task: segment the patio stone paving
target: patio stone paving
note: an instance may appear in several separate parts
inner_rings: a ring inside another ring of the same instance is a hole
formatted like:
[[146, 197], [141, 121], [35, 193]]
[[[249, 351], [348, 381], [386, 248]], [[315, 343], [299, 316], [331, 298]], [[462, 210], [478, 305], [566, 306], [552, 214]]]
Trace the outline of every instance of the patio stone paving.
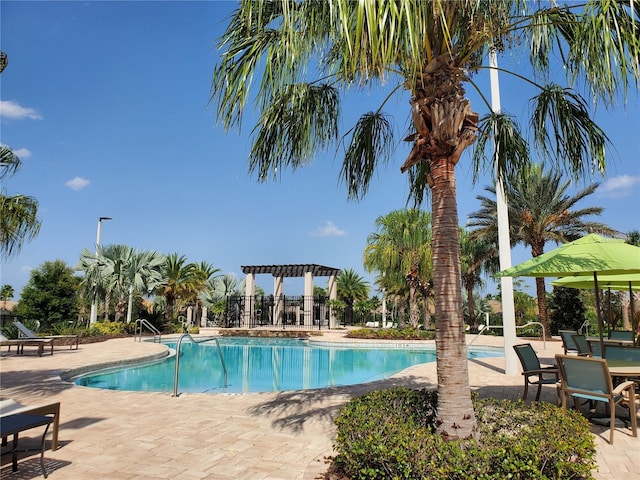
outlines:
[[[124, 392], [80, 387], [61, 380], [60, 375], [64, 371], [90, 365], [118, 362], [162, 353], [165, 346], [126, 338], [81, 345], [78, 351], [57, 346], [53, 356], [38, 357], [27, 347], [24, 355], [17, 356], [3, 348], [0, 357], [0, 396], [35, 406], [56, 401], [61, 402], [61, 419], [58, 451], [45, 451], [45, 463], [51, 479], [93, 480], [99, 478], [114, 480], [187, 479], [314, 480], [327, 469], [326, 457], [332, 454], [332, 441], [335, 430], [333, 422], [341, 406], [350, 398], [375, 388], [402, 385], [416, 388], [436, 386], [435, 363], [412, 367], [387, 380], [362, 385], [305, 391], [250, 394], [182, 394], [176, 399], [165, 393]], [[598, 449], [596, 480], [640, 478], [640, 438], [632, 437], [629, 429], [616, 429], [613, 446], [608, 444], [608, 428], [592, 426]], [[516, 399], [522, 394], [522, 376], [504, 376], [504, 358], [480, 358], [469, 362], [471, 386], [482, 395]], [[22, 453], [18, 472], [11, 473], [11, 455], [3, 455], [0, 477], [7, 480], [40, 478], [38, 429], [21, 433], [19, 448], [30, 448], [30, 452]], [[549, 363], [562, 350], [560, 341], [531, 341], [543, 362]], [[555, 388], [544, 386], [542, 400], [555, 402]], [[334, 331], [321, 337], [330, 341], [343, 341], [344, 332]], [[501, 345], [502, 338], [482, 337], [476, 344]]]

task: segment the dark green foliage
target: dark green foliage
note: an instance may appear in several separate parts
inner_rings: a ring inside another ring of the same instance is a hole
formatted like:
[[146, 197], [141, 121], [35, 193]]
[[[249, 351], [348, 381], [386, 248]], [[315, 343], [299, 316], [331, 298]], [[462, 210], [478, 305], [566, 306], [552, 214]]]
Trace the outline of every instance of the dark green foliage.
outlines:
[[563, 329], [578, 330], [586, 320], [585, 314], [586, 310], [584, 305], [580, 297], [580, 290], [571, 288], [554, 287], [549, 306], [551, 310], [550, 319], [551, 317], [551, 326], [552, 334], [557, 335], [559, 329]]
[[346, 336], [350, 338], [377, 339], [420, 340], [429, 340], [435, 338], [435, 332], [422, 330], [407, 327], [402, 329], [395, 328], [373, 329], [364, 328], [350, 331]]
[[592, 479], [591, 471], [595, 466], [595, 445], [587, 422], [579, 413], [546, 403], [525, 404], [524, 402], [492, 399], [474, 400], [480, 440], [448, 441], [435, 432], [437, 397], [436, 391], [395, 388], [373, 392], [354, 399], [344, 406], [336, 421], [337, 429], [335, 448], [338, 454], [331, 468], [331, 473], [341, 473], [354, 480], [391, 479], [463, 479], [500, 480], [507, 478], [516, 479]]
[[73, 269], [62, 260], [46, 261], [38, 268], [32, 271], [28, 284], [24, 287], [18, 304], [14, 313], [26, 320], [40, 320], [40, 332], [47, 332], [53, 329], [54, 325], [62, 322], [67, 323], [76, 321], [78, 314], [78, 289], [80, 280], [73, 275]]

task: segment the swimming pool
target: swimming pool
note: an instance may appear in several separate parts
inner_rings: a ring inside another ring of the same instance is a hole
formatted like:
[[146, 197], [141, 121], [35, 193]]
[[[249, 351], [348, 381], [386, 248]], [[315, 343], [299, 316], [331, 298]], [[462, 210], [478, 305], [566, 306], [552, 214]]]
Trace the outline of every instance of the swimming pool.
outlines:
[[[219, 393], [237, 393], [282, 391], [320, 388], [358, 384], [386, 378], [410, 366], [435, 361], [435, 351], [424, 346], [405, 346], [389, 347], [373, 346], [315, 345], [301, 339], [238, 338], [219, 338], [219, 342], [227, 369], [227, 388], [224, 387], [224, 373], [215, 342], [199, 343], [181, 343], [178, 392]], [[175, 369], [175, 355], [164, 360], [148, 364], [131, 366], [86, 374], [74, 380], [75, 385], [115, 390], [161, 392], [172, 392]], [[469, 355], [473, 358], [502, 355], [499, 350], [473, 350]], [[175, 342], [166, 344], [175, 348]]]

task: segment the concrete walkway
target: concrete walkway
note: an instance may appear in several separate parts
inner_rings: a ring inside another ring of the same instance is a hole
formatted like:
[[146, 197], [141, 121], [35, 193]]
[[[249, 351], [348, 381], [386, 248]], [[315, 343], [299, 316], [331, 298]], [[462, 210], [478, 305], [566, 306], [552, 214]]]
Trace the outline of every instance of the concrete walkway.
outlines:
[[[51, 479], [93, 480], [99, 478], [110, 480], [190, 479], [315, 480], [327, 467], [325, 458], [332, 453], [332, 441], [335, 431], [333, 422], [341, 406], [350, 398], [372, 389], [396, 385], [415, 387], [436, 387], [435, 363], [412, 367], [385, 381], [355, 386], [306, 391], [251, 394], [183, 394], [175, 399], [169, 394], [111, 391], [76, 386], [61, 380], [60, 374], [67, 370], [161, 354], [166, 347], [157, 344], [136, 342], [129, 338], [79, 346], [79, 351], [57, 347], [53, 356], [36, 357], [28, 346], [23, 357], [3, 349], [0, 358], [1, 396], [34, 406], [56, 401], [61, 402], [60, 446], [58, 451], [45, 451], [45, 462]], [[640, 439], [631, 437], [630, 429], [616, 429], [613, 446], [607, 443], [608, 428], [594, 426], [592, 430], [597, 440], [599, 468], [594, 477], [600, 480], [640, 478]], [[470, 361], [470, 383], [481, 395], [516, 399], [522, 394], [522, 376], [504, 376], [504, 358], [484, 358]], [[41, 477], [39, 465], [38, 431], [32, 430], [20, 435], [20, 448], [29, 447], [32, 451], [22, 454], [18, 472], [11, 473], [11, 455], [3, 455], [0, 477], [4, 479], [28, 479]], [[549, 363], [561, 349], [560, 341], [548, 341], [545, 349], [542, 342], [532, 342], [543, 360]], [[544, 387], [542, 400], [555, 401], [555, 388]], [[333, 332], [320, 338], [330, 341], [344, 341], [342, 332]], [[487, 337], [476, 343], [500, 345], [501, 339]]]

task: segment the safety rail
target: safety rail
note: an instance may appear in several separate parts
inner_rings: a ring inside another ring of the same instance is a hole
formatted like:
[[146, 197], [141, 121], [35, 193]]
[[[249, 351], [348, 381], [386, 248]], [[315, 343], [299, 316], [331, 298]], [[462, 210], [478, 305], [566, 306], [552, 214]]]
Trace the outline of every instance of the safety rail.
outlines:
[[160, 343], [161, 339], [161, 332], [146, 319], [137, 319], [135, 324], [134, 335], [134, 341], [142, 342], [143, 327], [150, 331], [153, 335], [153, 339], [154, 343]]
[[[490, 325], [482, 325], [479, 330], [476, 336], [466, 347], [470, 347], [485, 331], [492, 329], [504, 329], [504, 325]], [[538, 322], [529, 322], [524, 325], [515, 327], [517, 331], [517, 329], [523, 329], [533, 325], [539, 325], [542, 331], [543, 341], [543, 348], [546, 349], [546, 335], [542, 323]]]
[[193, 343], [198, 344], [211, 341], [215, 341], [220, 360], [222, 365], [224, 377], [224, 388], [227, 389], [227, 371], [218, 338], [208, 338], [203, 340], [197, 341], [188, 333], [183, 333], [179, 338], [175, 347], [176, 353], [176, 357], [174, 377], [174, 385], [172, 397], [179, 397], [178, 390], [179, 369], [180, 357], [180, 348], [185, 337], [188, 337]]

